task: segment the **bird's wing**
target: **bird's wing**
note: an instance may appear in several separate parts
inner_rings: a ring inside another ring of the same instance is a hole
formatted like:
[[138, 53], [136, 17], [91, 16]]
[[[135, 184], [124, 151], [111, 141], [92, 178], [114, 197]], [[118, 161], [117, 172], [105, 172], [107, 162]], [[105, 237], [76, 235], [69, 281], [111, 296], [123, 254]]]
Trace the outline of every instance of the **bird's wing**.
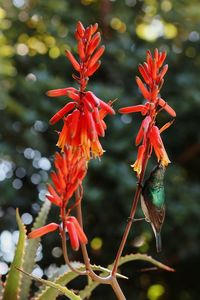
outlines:
[[145, 202], [148, 212], [148, 217], [150, 221], [154, 226], [156, 230], [156, 231], [160, 232], [162, 225], [164, 221], [165, 215], [165, 205], [163, 205], [159, 208], [152, 204], [151, 202], [147, 201]]

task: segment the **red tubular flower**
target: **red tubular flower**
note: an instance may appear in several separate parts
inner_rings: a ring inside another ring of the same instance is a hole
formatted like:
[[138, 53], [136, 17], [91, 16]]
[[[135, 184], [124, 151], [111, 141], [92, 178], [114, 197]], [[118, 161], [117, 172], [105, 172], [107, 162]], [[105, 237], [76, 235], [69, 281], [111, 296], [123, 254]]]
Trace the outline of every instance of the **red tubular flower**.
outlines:
[[147, 112], [147, 107], [144, 105], [136, 105], [134, 106], [121, 108], [120, 107], [119, 112], [123, 114], [127, 114], [135, 112], [141, 112], [144, 116]]
[[86, 236], [83, 230], [78, 221], [75, 217], [71, 216], [68, 216], [66, 219], [66, 228], [68, 232], [70, 240], [71, 245], [73, 250], [77, 251], [79, 248], [79, 243], [86, 244], [87, 244], [88, 241]]
[[133, 167], [134, 171], [139, 175], [141, 173], [142, 169], [143, 160], [145, 151], [145, 145], [141, 145], [140, 147], [139, 145], [138, 151], [138, 155], [137, 159], [133, 165], [130, 166]]
[[[121, 108], [120, 108], [119, 112], [125, 114], [136, 112], [140, 112], [145, 118], [142, 123], [138, 133], [136, 137], [136, 146], [140, 146], [138, 150], [138, 157], [136, 161], [133, 165], [134, 170], [136, 171], [138, 176], [140, 175], [142, 169], [143, 157], [148, 145], [150, 145], [150, 154], [153, 147], [158, 160], [163, 166], [167, 166], [170, 161], [168, 157], [161, 138], [159, 130], [157, 126], [155, 126], [156, 118], [157, 114], [162, 110], [164, 110], [173, 117], [175, 117], [176, 113], [171, 106], [170, 106], [159, 96], [161, 88], [164, 82], [163, 78], [166, 73], [168, 69], [168, 65], [163, 65], [166, 55], [165, 51], [159, 53], [156, 48], [153, 56], [149, 50], [147, 52], [146, 61], [144, 64], [140, 64], [138, 68], [144, 82], [138, 77], [136, 77], [136, 80], [138, 87], [146, 101], [143, 105], [139, 105]], [[173, 122], [169, 122], [160, 129], [163, 131], [169, 127]]]
[[54, 162], [56, 170], [56, 172], [52, 171], [51, 174], [51, 178], [53, 182], [54, 186], [48, 184], [48, 192], [50, 192], [46, 196], [52, 203], [60, 207], [67, 205], [68, 202], [79, 185], [81, 185], [87, 171], [87, 162], [82, 152], [81, 148], [77, 147], [78, 148], [66, 147], [65, 146], [63, 154], [56, 153]]
[[108, 114], [112, 115], [116, 113], [111, 106], [100, 99], [91, 91], [86, 91], [86, 87], [90, 76], [91, 76], [96, 72], [100, 65], [100, 61], [99, 60], [105, 49], [104, 45], [99, 47], [101, 37], [99, 32], [97, 32], [98, 24], [91, 25], [85, 28], [80, 21], [77, 24], [75, 36], [78, 43], [78, 50], [79, 60], [77, 60], [69, 50], [66, 50], [66, 55], [74, 68], [80, 75], [73, 75], [73, 77], [79, 84], [80, 88], [76, 89], [72, 87], [48, 91], [47, 94], [50, 97], [66, 96], [74, 101], [67, 104], [62, 108], [50, 119], [50, 123], [54, 124], [61, 119], [64, 119], [64, 124], [59, 136], [57, 146], [64, 150], [65, 144], [74, 147], [81, 146], [84, 154], [88, 161], [92, 157], [99, 157], [103, 154], [103, 150], [99, 140], [99, 136], [104, 136], [106, 127], [103, 120], [99, 115], [101, 109], [105, 110]]
[[149, 132], [149, 138], [150, 142], [153, 147], [156, 154], [158, 160], [163, 166], [167, 166], [170, 162], [170, 161], [167, 154], [161, 138], [160, 133], [160, 132], [157, 126], [153, 126]]
[[66, 221], [68, 222], [66, 222], [66, 226], [69, 236], [69, 237], [71, 244], [72, 249], [76, 251], [79, 249], [79, 241], [75, 226], [73, 222]]
[[47, 234], [48, 233], [54, 231], [58, 229], [59, 225], [55, 223], [51, 223], [49, 224], [44, 226], [40, 228], [34, 230], [28, 234], [28, 238], [30, 239], [33, 238], [37, 238]]
[[136, 146], [138, 146], [141, 142], [142, 140], [145, 136], [149, 128], [149, 126], [152, 120], [150, 116], [147, 116], [143, 121], [136, 137]]

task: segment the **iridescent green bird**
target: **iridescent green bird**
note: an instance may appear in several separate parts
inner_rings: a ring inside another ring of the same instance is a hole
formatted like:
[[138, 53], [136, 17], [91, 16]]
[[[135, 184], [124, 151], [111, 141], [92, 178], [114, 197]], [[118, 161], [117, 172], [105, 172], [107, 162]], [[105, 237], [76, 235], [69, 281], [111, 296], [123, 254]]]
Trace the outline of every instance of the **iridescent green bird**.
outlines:
[[151, 225], [156, 239], [156, 244], [157, 252], [160, 252], [161, 250], [162, 245], [161, 240], [161, 229], [164, 221], [165, 215], [165, 196], [164, 185], [163, 180], [164, 182], [165, 167], [160, 164], [158, 164], [151, 173], [148, 179], [146, 180], [142, 189], [141, 198], [141, 206], [147, 222], [150, 222]]

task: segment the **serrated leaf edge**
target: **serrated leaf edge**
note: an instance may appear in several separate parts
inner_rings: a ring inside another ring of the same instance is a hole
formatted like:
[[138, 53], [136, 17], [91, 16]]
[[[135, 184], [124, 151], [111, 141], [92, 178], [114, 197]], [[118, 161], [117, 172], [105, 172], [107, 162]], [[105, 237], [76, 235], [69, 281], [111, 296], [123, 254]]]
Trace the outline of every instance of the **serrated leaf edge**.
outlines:
[[[16, 266], [20, 268], [23, 265], [24, 261], [25, 250], [26, 234], [26, 228], [24, 224], [22, 222], [20, 217], [18, 207], [16, 210], [16, 217], [17, 223], [19, 230], [19, 237], [17, 245], [15, 252], [14, 258], [10, 267], [5, 284], [3, 292], [2, 300], [8, 300], [8, 298], [7, 293], [10, 291], [6, 289], [13, 276], [14, 279], [16, 272]], [[21, 300], [19, 297], [19, 295], [21, 291], [21, 286], [22, 274], [19, 274], [18, 281], [18, 287], [15, 293], [15, 295], [17, 300]], [[17, 254], [20, 258], [20, 261], [18, 265], [16, 265]], [[22, 243], [22, 252], [19, 256], [19, 250], [20, 252], [19, 246], [20, 248], [20, 243]]]
[[[30, 253], [30, 247], [33, 248], [33, 245], [31, 247], [29, 242], [26, 246], [24, 258], [24, 262], [23, 263], [22, 268], [26, 270], [28, 273], [33, 271], [34, 264], [35, 260], [36, 252], [37, 251], [40, 240], [40, 238], [38, 238], [31, 241], [34, 245], [34, 250], [31, 249], [31, 256]], [[44, 225], [48, 216], [51, 206], [51, 202], [47, 200], [43, 203], [43, 204], [36, 218], [32, 227], [32, 230]], [[24, 283], [24, 289], [20, 291], [20, 300], [26, 300], [30, 292], [31, 280], [32, 279], [23, 276], [23, 273], [22, 275], [22, 283]], [[27, 270], [26, 263], [26, 259], [28, 260], [28, 264], [29, 268]]]

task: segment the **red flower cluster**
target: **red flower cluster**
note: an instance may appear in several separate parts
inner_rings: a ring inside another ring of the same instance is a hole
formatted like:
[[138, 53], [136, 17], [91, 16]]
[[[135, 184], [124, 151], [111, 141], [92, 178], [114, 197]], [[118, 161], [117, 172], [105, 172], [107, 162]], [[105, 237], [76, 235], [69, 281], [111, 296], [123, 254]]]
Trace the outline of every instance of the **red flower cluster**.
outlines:
[[[76, 218], [72, 216], [68, 216], [70, 217], [66, 217], [65, 224], [65, 231], [67, 231], [68, 232], [71, 245], [72, 249], [76, 251], [80, 248], [79, 247], [80, 243], [85, 244], [87, 244], [88, 241], [86, 236], [82, 228]], [[61, 226], [55, 223], [51, 223], [49, 224], [44, 226], [40, 228], [34, 230], [28, 234], [28, 238], [37, 238], [47, 234], [47, 233], [55, 231], [58, 229], [62, 230]]]
[[54, 204], [60, 207], [66, 206], [69, 200], [78, 187], [82, 182], [86, 174], [87, 170], [87, 162], [84, 156], [81, 151], [81, 148], [65, 147], [63, 154], [56, 153], [54, 163], [56, 168], [56, 172], [54, 171], [51, 172], [51, 177], [54, 184], [54, 188], [50, 183], [48, 186], [49, 196], [47, 193], [46, 197]]
[[[54, 204], [60, 207], [60, 212], [63, 224], [68, 232], [72, 248], [75, 250], [79, 250], [79, 243], [87, 244], [87, 238], [80, 225], [75, 217], [69, 216], [72, 207], [68, 208], [66, 217], [64, 217], [63, 210], [65, 211], [68, 203], [73, 194], [82, 183], [87, 171], [87, 161], [84, 156], [82, 152], [81, 148], [65, 147], [63, 154], [56, 153], [54, 162], [56, 170], [51, 172], [51, 177], [55, 187], [49, 184], [48, 187], [49, 194], [45, 196]], [[61, 226], [55, 223], [50, 223], [50, 224], [34, 230], [30, 234], [29, 232], [28, 238], [35, 238], [40, 237], [50, 232], [54, 231], [58, 229], [62, 230]], [[77, 200], [73, 206], [74, 208], [77, 204]]]
[[92, 157], [99, 157], [104, 153], [98, 138], [104, 136], [106, 127], [106, 125], [103, 119], [100, 115], [100, 110], [104, 110], [108, 114], [113, 114], [115, 113], [111, 106], [100, 99], [91, 91], [85, 91], [89, 79], [99, 67], [101, 65], [99, 60], [105, 49], [104, 45], [98, 48], [101, 38], [99, 31], [97, 33], [98, 24], [88, 26], [85, 30], [81, 22], [78, 21], [75, 36], [78, 43], [79, 62], [68, 49], [66, 51], [66, 55], [74, 68], [79, 74], [78, 76], [73, 74], [73, 78], [79, 83], [79, 89], [71, 87], [67, 88], [52, 90], [48, 91], [47, 95], [51, 97], [66, 96], [74, 101], [68, 103], [51, 118], [50, 123], [54, 124], [63, 118], [64, 122], [64, 125], [59, 135], [57, 146], [63, 150], [66, 144], [74, 147], [81, 146], [88, 161]]
[[[142, 105], [139, 105], [122, 108], [120, 109], [120, 113], [126, 114], [134, 112], [140, 112], [145, 118], [142, 123], [138, 133], [136, 137], [136, 146], [139, 146], [138, 151], [138, 157], [136, 161], [133, 165], [134, 170], [136, 171], [138, 176], [141, 172], [143, 163], [144, 156], [150, 143], [150, 154], [153, 148], [157, 157], [158, 161], [160, 161], [163, 166], [167, 166], [170, 161], [167, 154], [165, 149], [160, 135], [160, 131], [155, 124], [157, 114], [163, 109], [167, 112], [173, 117], [177, 116], [176, 115], [175, 111], [161, 98], [159, 93], [164, 82], [163, 78], [168, 69], [168, 65], [163, 65], [166, 55], [165, 51], [159, 53], [156, 48], [153, 56], [150, 51], [147, 51], [146, 62], [142, 65], [141, 63], [139, 66], [139, 71], [143, 78], [144, 82], [138, 77], [136, 77], [136, 81], [141, 92], [146, 102]], [[170, 127], [166, 124], [162, 129], [162, 131], [168, 127]]]
[[76, 251], [79, 249], [79, 245], [80, 243], [85, 244], [87, 244], [88, 241], [86, 236], [78, 221], [75, 217], [71, 216], [70, 216], [66, 218], [66, 222], [65, 223], [66, 229], [68, 232], [71, 244], [72, 249]]

